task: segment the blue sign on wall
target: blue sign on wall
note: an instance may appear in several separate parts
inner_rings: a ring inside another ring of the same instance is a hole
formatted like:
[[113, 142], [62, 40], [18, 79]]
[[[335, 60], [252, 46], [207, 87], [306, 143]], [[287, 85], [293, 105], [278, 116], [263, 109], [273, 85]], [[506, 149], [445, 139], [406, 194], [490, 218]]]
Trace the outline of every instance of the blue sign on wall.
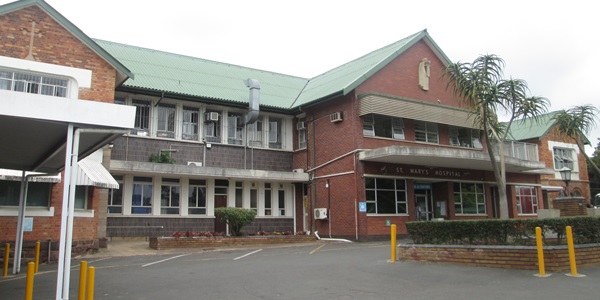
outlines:
[[359, 212], [367, 212], [367, 207], [366, 202], [359, 202]]
[[26, 217], [24, 218], [23, 227], [23, 231], [26, 232], [31, 232], [33, 229], [33, 218], [31, 217]]

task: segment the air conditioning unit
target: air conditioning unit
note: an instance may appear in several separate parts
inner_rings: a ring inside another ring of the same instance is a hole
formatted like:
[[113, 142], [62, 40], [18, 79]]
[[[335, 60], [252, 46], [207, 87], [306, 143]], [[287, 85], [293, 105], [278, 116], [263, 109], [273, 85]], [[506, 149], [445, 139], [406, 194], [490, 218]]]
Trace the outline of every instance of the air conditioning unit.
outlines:
[[189, 166], [191, 165], [201, 167], [203, 165], [202, 162], [200, 162], [188, 161], [187, 164]]
[[314, 218], [319, 220], [323, 220], [327, 219], [328, 215], [328, 211], [327, 208], [315, 208], [314, 211]]
[[306, 128], [306, 123], [304, 122], [298, 122], [297, 125], [297, 130], [305, 130]]
[[205, 113], [205, 121], [208, 122], [217, 122], [219, 119], [219, 113], [217, 112], [209, 112]]
[[330, 115], [330, 120], [332, 123], [341, 122], [343, 120], [342, 117], [342, 112], [335, 112]]

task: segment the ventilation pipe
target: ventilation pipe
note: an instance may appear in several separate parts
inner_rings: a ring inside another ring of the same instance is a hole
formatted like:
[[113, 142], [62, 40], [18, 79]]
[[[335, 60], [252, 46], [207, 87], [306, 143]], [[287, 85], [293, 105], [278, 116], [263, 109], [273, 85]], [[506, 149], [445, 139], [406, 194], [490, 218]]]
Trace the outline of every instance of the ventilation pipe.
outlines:
[[244, 80], [245, 85], [249, 88], [249, 111], [246, 115], [244, 120], [245, 124], [250, 124], [255, 122], [258, 118], [259, 113], [260, 93], [260, 85], [258, 80], [248, 78], [250, 79]]

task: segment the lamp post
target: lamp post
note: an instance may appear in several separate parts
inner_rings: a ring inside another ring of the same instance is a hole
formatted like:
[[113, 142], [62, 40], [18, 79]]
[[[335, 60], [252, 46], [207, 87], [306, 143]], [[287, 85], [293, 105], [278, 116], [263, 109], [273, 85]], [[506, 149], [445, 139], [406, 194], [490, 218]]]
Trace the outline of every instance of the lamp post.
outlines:
[[569, 197], [569, 193], [568, 186], [570, 180], [571, 182], [571, 175], [572, 171], [571, 169], [567, 167], [564, 167], [559, 170], [562, 179], [565, 183], [565, 193], [567, 197]]

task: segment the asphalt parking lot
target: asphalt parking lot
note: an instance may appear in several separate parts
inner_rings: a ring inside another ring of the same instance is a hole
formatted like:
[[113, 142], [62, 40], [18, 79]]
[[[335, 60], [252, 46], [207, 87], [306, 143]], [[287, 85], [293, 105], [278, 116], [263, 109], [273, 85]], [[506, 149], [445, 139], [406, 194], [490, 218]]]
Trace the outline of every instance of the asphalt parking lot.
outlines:
[[[389, 262], [390, 246], [387, 242], [367, 243], [348, 243], [319, 241], [311, 244], [206, 250], [192, 249], [165, 252], [155, 251], [154, 255], [120, 256], [93, 255], [85, 258], [89, 265], [95, 267], [95, 299], [545, 299], [598, 299], [600, 292], [600, 268], [585, 268], [578, 271], [587, 277], [577, 278], [569, 277], [562, 274], [554, 274], [546, 278], [534, 277], [535, 272], [412, 262]], [[54, 299], [56, 280], [56, 264], [40, 265], [40, 271], [35, 277], [34, 299]], [[25, 273], [0, 279], [0, 299], [24, 299]], [[70, 299], [77, 299], [77, 291], [80, 259], [74, 259], [72, 264], [71, 287]]]

